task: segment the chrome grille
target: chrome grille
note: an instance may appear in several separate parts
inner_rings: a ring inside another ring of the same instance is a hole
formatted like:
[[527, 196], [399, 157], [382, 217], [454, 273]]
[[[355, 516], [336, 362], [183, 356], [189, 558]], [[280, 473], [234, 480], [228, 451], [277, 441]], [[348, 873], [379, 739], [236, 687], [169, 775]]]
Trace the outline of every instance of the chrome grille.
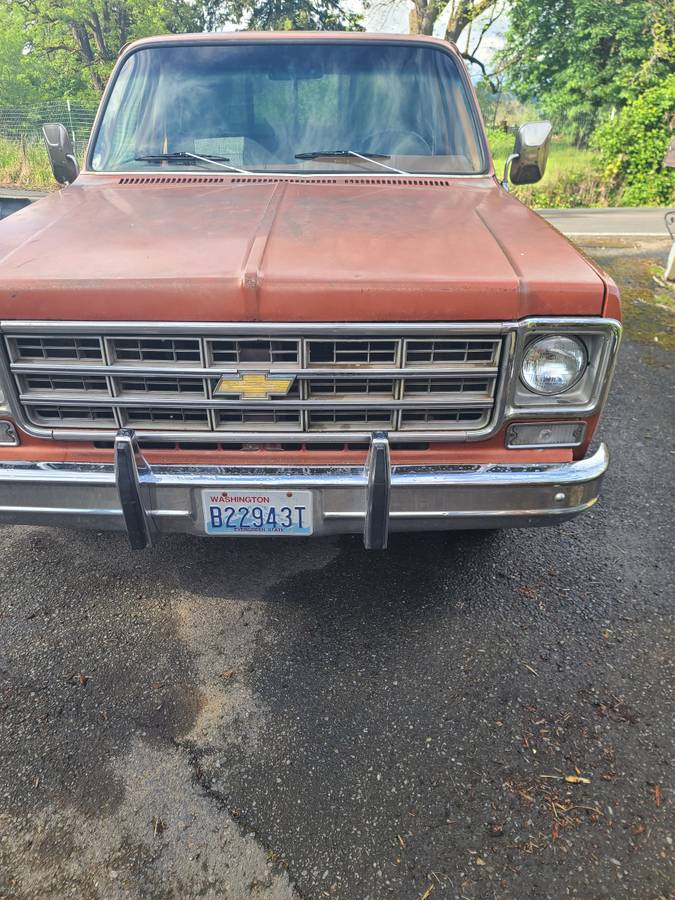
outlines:
[[[258, 325], [237, 331], [233, 325], [179, 326], [173, 333], [161, 326], [102, 325], [98, 334], [88, 322], [86, 332], [66, 331], [66, 323], [33, 331], [25, 326], [14, 334], [5, 322], [5, 350], [26, 421], [55, 431], [110, 431], [129, 426], [143, 434], [162, 433], [223, 436], [253, 441], [255, 435], [313, 433], [321, 440], [348, 432], [363, 439], [374, 430], [384, 430], [409, 441], [424, 432], [435, 438], [488, 428], [493, 423], [506, 341], [511, 337], [498, 326], [467, 326], [463, 334], [461, 325], [431, 326], [378, 326], [362, 326], [334, 325], [322, 332], [320, 325], [298, 326], [283, 326], [278, 334]], [[294, 381], [286, 394], [252, 399], [241, 393], [215, 396], [215, 388], [222, 376], [236, 384], [249, 373]]]

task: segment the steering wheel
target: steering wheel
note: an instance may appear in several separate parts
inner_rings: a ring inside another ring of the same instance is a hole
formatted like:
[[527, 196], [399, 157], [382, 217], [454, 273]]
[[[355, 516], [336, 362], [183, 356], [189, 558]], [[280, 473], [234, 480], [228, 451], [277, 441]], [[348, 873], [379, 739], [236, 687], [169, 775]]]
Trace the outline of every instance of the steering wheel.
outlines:
[[[384, 130], [372, 132], [363, 139], [363, 152], [386, 152], [394, 154], [413, 155], [421, 147], [429, 156], [433, 154], [432, 148], [426, 139], [417, 132], [392, 129], [384, 129]], [[397, 137], [399, 143], [403, 143], [404, 150], [397, 145]], [[410, 148], [411, 144], [417, 145], [415, 149]], [[384, 145], [377, 146], [381, 140]]]

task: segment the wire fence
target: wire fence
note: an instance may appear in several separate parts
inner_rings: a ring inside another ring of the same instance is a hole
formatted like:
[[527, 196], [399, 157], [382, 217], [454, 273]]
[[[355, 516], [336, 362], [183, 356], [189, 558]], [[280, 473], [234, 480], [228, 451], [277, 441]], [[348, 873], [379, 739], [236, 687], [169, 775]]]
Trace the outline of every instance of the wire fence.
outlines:
[[42, 125], [48, 122], [59, 122], [65, 126], [70, 134], [77, 154], [83, 153], [91, 131], [96, 111], [96, 107], [86, 107], [72, 104], [68, 101], [59, 101], [44, 104], [40, 106], [17, 108], [0, 108], [0, 138], [29, 145], [43, 142]]
[[570, 142], [578, 147], [587, 146], [594, 129], [603, 118], [612, 115], [612, 110], [594, 111], [578, 110], [568, 113], [562, 113], [552, 116], [544, 114], [532, 104], [523, 104], [507, 91], [490, 93], [481, 85], [478, 91], [479, 102], [486, 126], [491, 130], [507, 134], [516, 132], [519, 126], [525, 122], [540, 119], [549, 119], [552, 123], [554, 135], [567, 138]]

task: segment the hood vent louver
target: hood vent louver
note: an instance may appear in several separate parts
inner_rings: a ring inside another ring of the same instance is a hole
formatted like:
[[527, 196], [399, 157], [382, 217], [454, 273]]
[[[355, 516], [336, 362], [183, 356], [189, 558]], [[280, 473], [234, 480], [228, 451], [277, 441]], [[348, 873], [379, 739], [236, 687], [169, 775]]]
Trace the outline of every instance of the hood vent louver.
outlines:
[[203, 185], [218, 184], [272, 184], [281, 183], [312, 185], [324, 185], [377, 186], [381, 185], [415, 187], [449, 187], [452, 183], [449, 179], [441, 177], [389, 177], [385, 176], [349, 177], [309, 176], [303, 177], [268, 175], [236, 176], [222, 175], [187, 176], [181, 175], [132, 175], [120, 177], [118, 184], [123, 185], [178, 185], [199, 184]]

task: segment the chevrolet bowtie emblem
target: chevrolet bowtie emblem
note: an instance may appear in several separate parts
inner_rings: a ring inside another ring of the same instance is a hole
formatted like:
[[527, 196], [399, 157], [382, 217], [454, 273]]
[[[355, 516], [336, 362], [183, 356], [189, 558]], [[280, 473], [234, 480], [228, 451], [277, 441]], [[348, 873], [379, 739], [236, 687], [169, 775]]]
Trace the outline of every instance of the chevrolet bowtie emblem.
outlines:
[[294, 376], [273, 376], [268, 373], [238, 373], [237, 376], [222, 376], [214, 390], [214, 397], [221, 397], [225, 395], [236, 395], [241, 399], [270, 399], [271, 395], [283, 396], [287, 395], [294, 381]]

